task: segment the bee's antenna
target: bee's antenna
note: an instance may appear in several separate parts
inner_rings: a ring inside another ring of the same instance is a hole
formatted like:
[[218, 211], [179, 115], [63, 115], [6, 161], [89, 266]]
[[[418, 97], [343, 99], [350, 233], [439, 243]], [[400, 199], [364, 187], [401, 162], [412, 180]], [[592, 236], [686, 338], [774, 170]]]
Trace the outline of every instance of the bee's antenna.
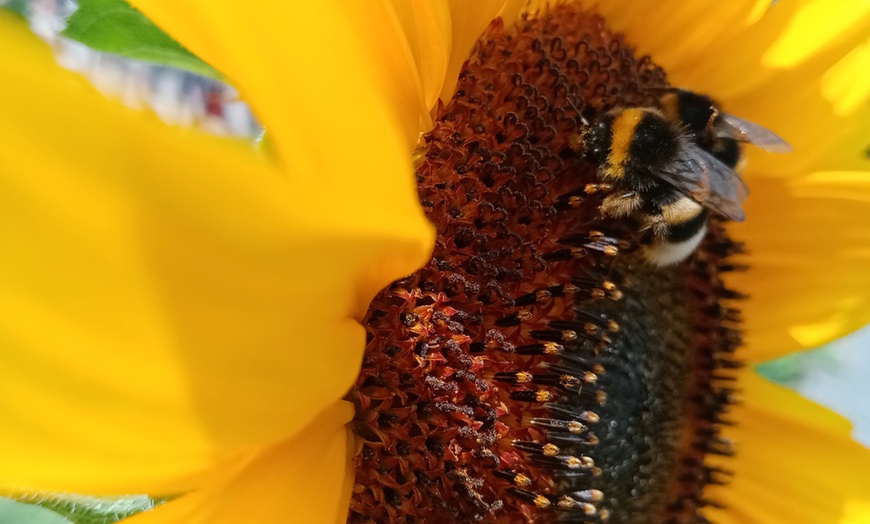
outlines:
[[583, 124], [584, 125], [588, 127], [590, 124], [589, 122], [583, 115], [580, 111], [571, 100], [566, 97], [566, 100], [569, 105], [573, 108]]

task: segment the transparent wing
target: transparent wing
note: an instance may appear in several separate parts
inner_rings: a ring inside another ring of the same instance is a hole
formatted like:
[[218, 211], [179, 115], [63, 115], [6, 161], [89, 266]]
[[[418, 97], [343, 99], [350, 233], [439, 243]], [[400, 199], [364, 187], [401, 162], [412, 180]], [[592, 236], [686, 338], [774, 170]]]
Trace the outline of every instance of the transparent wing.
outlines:
[[741, 223], [746, 218], [742, 206], [749, 192], [748, 187], [732, 169], [705, 151], [693, 145], [686, 144], [677, 159], [668, 168], [657, 174], [662, 180], [668, 182], [712, 211], [725, 218]]
[[722, 138], [731, 138], [739, 141], [753, 144], [767, 151], [778, 153], [787, 153], [792, 151], [792, 147], [783, 139], [771, 131], [757, 124], [730, 114], [725, 113], [721, 113], [719, 117], [724, 125], [714, 126], [714, 136]]

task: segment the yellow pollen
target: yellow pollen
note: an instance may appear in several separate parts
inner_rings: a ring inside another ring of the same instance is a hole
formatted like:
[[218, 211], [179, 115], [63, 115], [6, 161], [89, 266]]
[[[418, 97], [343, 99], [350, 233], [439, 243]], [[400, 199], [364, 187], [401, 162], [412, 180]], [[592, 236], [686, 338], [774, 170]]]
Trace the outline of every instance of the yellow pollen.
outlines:
[[548, 342], [544, 344], [545, 348], [545, 354], [556, 354], [562, 352], [563, 346], [553, 342]]
[[569, 432], [576, 434], [582, 433], [588, 428], [581, 423], [575, 421], [571, 421], [568, 425]]
[[541, 290], [536, 293], [536, 297], [538, 301], [543, 301], [548, 299], [552, 297], [552, 293], [550, 291], [546, 290]]
[[579, 458], [571, 456], [566, 459], [566, 466], [572, 469], [576, 469], [582, 467], [582, 462]]
[[539, 402], [546, 402], [550, 401], [553, 397], [551, 393], [549, 391], [545, 390], [540, 390], [536, 392], [536, 400]]
[[560, 383], [564, 388], [571, 389], [579, 387], [580, 383], [579, 378], [569, 375], [561, 375], [559, 379]]
[[567, 496], [563, 496], [559, 498], [558, 505], [560, 508], [569, 509], [577, 506], [577, 501]]
[[559, 455], [560, 451], [559, 447], [549, 443], [544, 445], [542, 451], [545, 456], [554, 456]]

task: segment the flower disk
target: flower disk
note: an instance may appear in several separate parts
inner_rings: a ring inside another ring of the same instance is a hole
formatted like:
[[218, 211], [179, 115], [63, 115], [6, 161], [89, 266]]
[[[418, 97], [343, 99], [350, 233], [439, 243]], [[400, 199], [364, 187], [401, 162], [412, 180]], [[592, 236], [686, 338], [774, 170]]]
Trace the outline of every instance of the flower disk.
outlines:
[[618, 106], [651, 106], [667, 85], [665, 74], [646, 57], [637, 59], [621, 37], [608, 31], [600, 17], [571, 6], [558, 6], [541, 18], [524, 18], [515, 29], [493, 22], [462, 71], [454, 98], [438, 111], [434, 130], [426, 137], [427, 153], [417, 170], [420, 199], [438, 233], [432, 260], [420, 271], [391, 285], [373, 300], [365, 319], [369, 342], [353, 399], [358, 410], [354, 426], [359, 445], [350, 522], [612, 522], [629, 523], [702, 522], [703, 485], [722, 481], [727, 472], [708, 463], [707, 455], [732, 453], [717, 431], [732, 394], [727, 368], [739, 366], [732, 356], [739, 343], [736, 313], [719, 302], [737, 296], [723, 287], [718, 273], [732, 268], [724, 260], [736, 249], [718, 224], [711, 224], [707, 241], [685, 265], [650, 269], [633, 252], [640, 239], [636, 224], [602, 218], [598, 208], [609, 188], [598, 183], [597, 167], [573, 150], [583, 119]]

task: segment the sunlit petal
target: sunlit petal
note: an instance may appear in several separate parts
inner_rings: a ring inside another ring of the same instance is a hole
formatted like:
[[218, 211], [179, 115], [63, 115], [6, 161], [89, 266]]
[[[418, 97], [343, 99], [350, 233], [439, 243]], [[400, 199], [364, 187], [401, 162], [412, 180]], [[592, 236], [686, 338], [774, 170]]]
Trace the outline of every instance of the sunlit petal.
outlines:
[[[392, 280], [415, 269], [428, 255], [430, 234], [416, 206], [401, 198], [379, 210], [363, 203], [408, 170], [386, 161], [380, 170], [344, 172], [345, 178], [365, 178], [368, 186], [355, 203], [334, 195], [331, 181], [316, 184], [318, 169], [289, 179], [245, 145], [166, 127], [153, 119], [105, 101], [84, 80], [55, 66], [49, 49], [38, 43], [19, 20], [0, 12], [0, 45], [11, 50], [0, 64], [0, 137], [5, 149], [0, 161], [0, 232], [5, 254], [0, 260], [0, 358], [0, 478], [6, 487], [88, 492], [166, 492], [194, 485], [198, 474], [252, 446], [291, 437], [321, 411], [342, 397], [356, 376], [365, 336], [357, 321], [373, 293]], [[402, 191], [387, 187], [383, 192], [397, 197]]]
[[440, 98], [446, 102], [452, 97], [461, 67], [468, 58], [474, 44], [489, 25], [496, 17], [504, 14], [505, 7], [512, 2], [505, 0], [479, 0], [472, 2], [461, 0], [447, 0], [450, 7], [452, 30], [451, 50], [445, 80]]
[[766, 153], [757, 148], [748, 147], [748, 169], [747, 176], [750, 180], [754, 173], [787, 177], [822, 169], [842, 169], [855, 164], [859, 158], [865, 157], [870, 133], [870, 54], [865, 42], [845, 47], [837, 46], [829, 51], [766, 79], [745, 92], [723, 100], [725, 110], [771, 128], [782, 136], [795, 148], [793, 153], [782, 155]]
[[734, 471], [734, 478], [727, 487], [709, 487], [709, 498], [725, 504], [726, 510], [709, 510], [710, 520], [722, 524], [780, 524], [785, 522], [797, 524], [857, 524], [870, 521], [870, 451], [849, 438], [851, 426], [845, 419], [803, 398], [795, 392], [768, 382], [748, 370], [740, 378], [743, 402], [735, 408], [732, 417], [738, 424], [726, 433], [736, 442], [738, 451], [736, 458], [723, 461], [722, 466]]
[[351, 493], [352, 477], [350, 458], [353, 450], [345, 424], [352, 415], [352, 406], [342, 403], [322, 415], [295, 438], [268, 448], [241, 467], [221, 472], [213, 476], [201, 490], [124, 521], [130, 524], [236, 524], [244, 522], [261, 523], [288, 523], [337, 524], [346, 522], [348, 501]]
[[[451, 51], [452, 34], [450, 9], [446, 0], [419, 0], [415, 1], [399, 0], [392, 0], [391, 4], [397, 17], [414, 63], [416, 72], [420, 79], [425, 106], [428, 110], [434, 107], [443, 86]], [[423, 127], [427, 128], [431, 125], [427, 122]]]
[[[620, 2], [581, 0], [582, 4], [594, 9], [603, 15], [611, 29], [626, 34], [627, 42], [637, 47], [638, 54], [650, 54], [655, 62], [663, 66], [670, 76], [676, 75], [675, 80], [679, 86], [688, 79], [681, 77], [699, 66], [702, 61], [723, 61], [726, 51], [722, 44], [735, 35], [746, 38], [746, 29], [756, 11], [759, 0], [741, 0], [729, 2], [684, 2], [679, 0]], [[728, 54], [728, 61], [734, 57]], [[712, 84], [719, 86], [711, 79]]]
[[752, 194], [747, 203], [747, 215], [752, 219], [733, 227], [734, 237], [746, 241], [751, 268], [748, 272], [733, 274], [728, 284], [752, 296], [742, 306], [747, 326], [747, 342], [752, 360], [758, 362], [801, 349], [812, 348], [844, 335], [870, 322], [870, 218], [870, 176], [865, 172], [820, 172], [807, 177], [787, 181], [769, 178], [753, 179]]
[[867, 39], [867, 29], [870, 25], [870, 4], [865, 0], [814, 0], [799, 2], [800, 8], [781, 32], [779, 32], [774, 43], [764, 54], [763, 61], [770, 68], [788, 68], [839, 45], [845, 41], [850, 48], [855, 38]]
[[[395, 170], [401, 153], [406, 157], [416, 141], [420, 124], [428, 111], [423, 104], [420, 81], [409, 48], [391, 6], [387, 1], [345, 2], [338, 0], [307, 2], [268, 1], [258, 3], [257, 8], [230, 0], [203, 2], [193, 0], [137, 0], [132, 3], [186, 47], [222, 72], [238, 87], [265, 126], [283, 162], [290, 166], [294, 175], [317, 173], [317, 183], [333, 182], [340, 173], [359, 172], [359, 183], [344, 182], [334, 190], [350, 193], [369, 185], [365, 175], [378, 169]], [[407, 193], [413, 190], [411, 177], [397, 177], [393, 183]]]
[[[756, 88], [760, 82], [805, 62], [831, 65], [847, 51], [866, 39], [866, 29], [870, 23], [866, 3], [861, 0], [809, 0], [801, 2], [778, 2], [774, 4], [766, 0], [743, 0], [735, 2], [691, 3], [669, 0], [664, 2], [586, 2], [604, 15], [610, 27], [623, 32], [640, 53], [650, 54], [654, 60], [665, 68], [673, 84], [710, 92], [721, 98], [729, 98]], [[834, 25], [818, 22], [820, 17], [837, 21]]]

